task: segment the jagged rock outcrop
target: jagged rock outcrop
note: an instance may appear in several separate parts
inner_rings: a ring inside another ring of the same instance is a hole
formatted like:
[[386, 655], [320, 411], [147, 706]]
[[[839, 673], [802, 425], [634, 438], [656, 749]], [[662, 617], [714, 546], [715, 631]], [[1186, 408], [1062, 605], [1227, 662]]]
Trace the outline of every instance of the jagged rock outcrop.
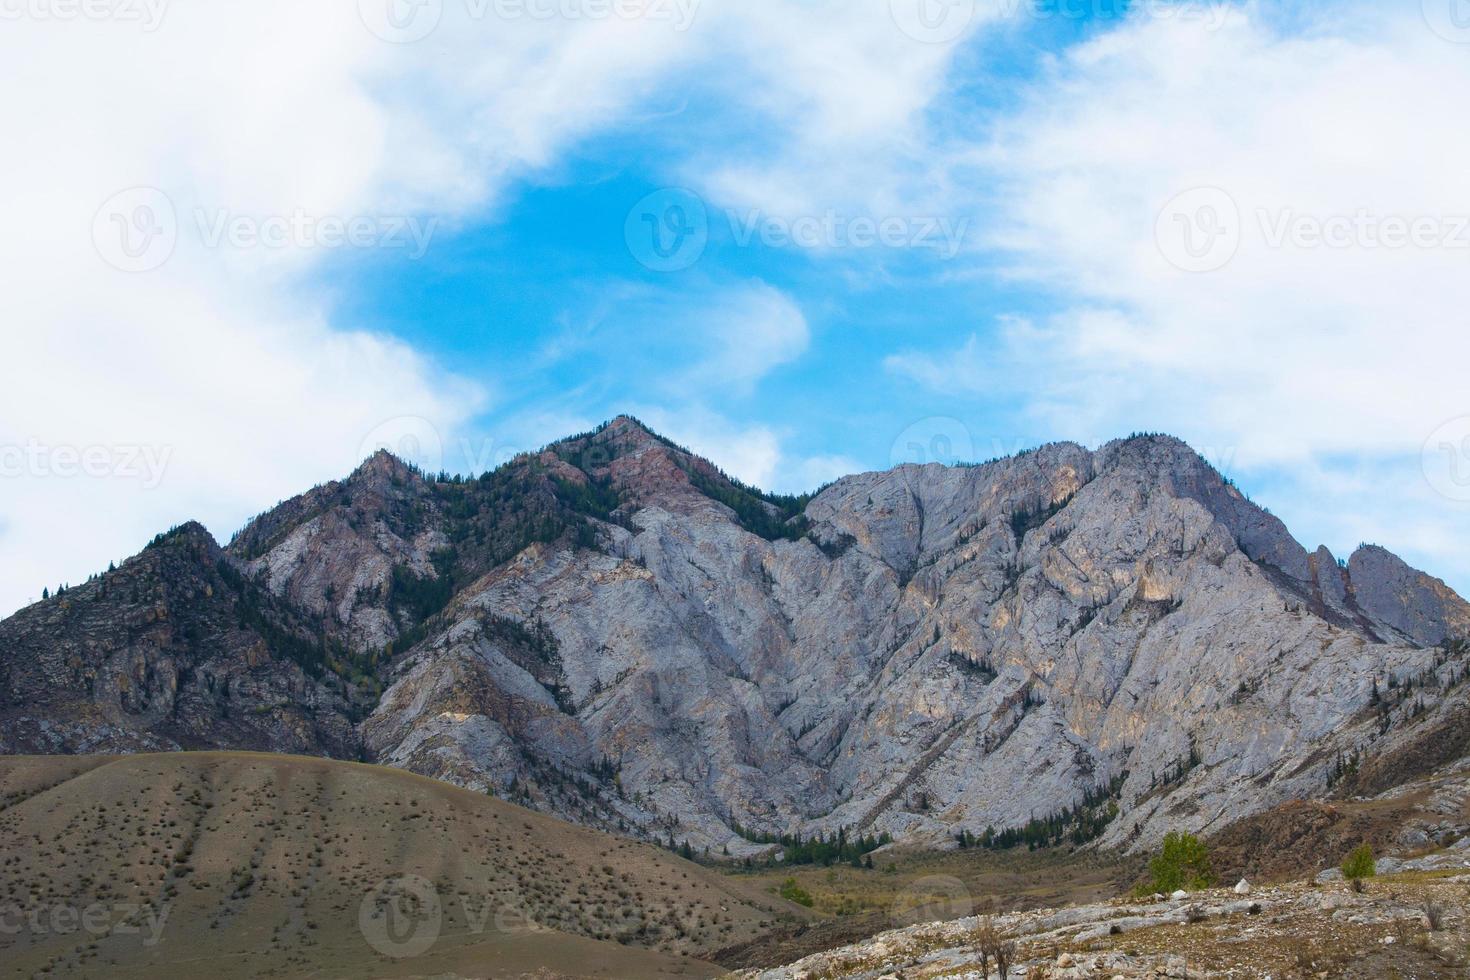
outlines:
[[[1321, 795], [1347, 758], [1393, 738], [1409, 708], [1383, 712], [1389, 691], [1412, 678], [1455, 689], [1462, 652], [1431, 649], [1470, 628], [1470, 607], [1441, 584], [1370, 548], [1343, 567], [1324, 549], [1309, 555], [1277, 519], [1253, 505], [1182, 442], [1158, 435], [1119, 440], [1094, 452], [1064, 443], [975, 467], [913, 466], [843, 478], [809, 499], [763, 496], [625, 417], [472, 480], [430, 480], [386, 455], [255, 520], [223, 556], [248, 586], [318, 627], [333, 681], [383, 694], [355, 731], [369, 757], [475, 788], [500, 792], [579, 820], [738, 854], [760, 850], [768, 834], [847, 831], [938, 843], [1055, 817], [1041, 832], [1141, 847], [1176, 826], [1207, 830], [1293, 797]], [[13, 660], [0, 631], [0, 663]]]
[[1381, 624], [1418, 643], [1429, 645], [1441, 643], [1449, 636], [1464, 637], [1470, 633], [1470, 607], [1442, 581], [1411, 568], [1396, 556], [1378, 546], [1366, 545], [1354, 552], [1348, 564], [1353, 600], [1375, 623]]

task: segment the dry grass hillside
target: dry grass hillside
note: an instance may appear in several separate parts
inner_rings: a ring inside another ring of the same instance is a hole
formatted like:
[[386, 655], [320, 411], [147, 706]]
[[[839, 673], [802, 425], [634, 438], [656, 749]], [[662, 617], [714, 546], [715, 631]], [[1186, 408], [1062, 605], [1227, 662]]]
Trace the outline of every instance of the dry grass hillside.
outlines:
[[491, 798], [398, 770], [324, 760], [240, 753], [194, 753], [119, 757], [9, 757], [0, 763], [0, 977], [511, 976], [709, 976], [720, 971], [701, 957], [807, 913], [748, 882], [719, 876], [659, 849], [589, 831]]

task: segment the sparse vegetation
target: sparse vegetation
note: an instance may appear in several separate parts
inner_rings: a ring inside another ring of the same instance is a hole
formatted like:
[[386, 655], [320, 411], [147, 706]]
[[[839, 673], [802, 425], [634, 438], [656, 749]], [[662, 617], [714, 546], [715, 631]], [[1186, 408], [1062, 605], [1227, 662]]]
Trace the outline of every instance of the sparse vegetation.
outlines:
[[[0, 935], [0, 955], [17, 975], [103, 975], [194, 976], [207, 958], [211, 974], [219, 977], [310, 974], [381, 975], [381, 963], [359, 927], [359, 908], [418, 908], [424, 896], [401, 890], [405, 875], [426, 879], [438, 894], [445, 934], [418, 965], [439, 976], [460, 955], [495, 962], [519, 974], [558, 964], [558, 971], [578, 976], [595, 968], [624, 976], [663, 976], [686, 956], [702, 960], [740, 936], [752, 936], [797, 913], [774, 899], [647, 845], [600, 835], [405, 771], [312, 759], [225, 752], [110, 757], [0, 759], [0, 789], [5, 803], [0, 839], [0, 897], [49, 896], [48, 902], [169, 905], [167, 941], [154, 950], [111, 937], [103, 946], [117, 962], [94, 961], [73, 934], [34, 936], [20, 944]], [[545, 938], [527, 945], [486, 922], [536, 922]], [[272, 923], [260, 937], [239, 923]], [[601, 942], [568, 944], [568, 935]]]
[[1423, 908], [1425, 925], [1430, 932], [1437, 932], [1444, 928], [1444, 906], [1433, 900], [1424, 902]]
[[955, 837], [962, 848], [977, 846], [998, 851], [1024, 845], [1031, 851], [1041, 847], [1065, 845], [1079, 846], [1099, 838], [1119, 812], [1118, 798], [1129, 773], [1125, 771], [1086, 793], [1080, 803], [1040, 818], [1033, 818], [1021, 827], [1004, 829], [998, 832], [988, 827], [978, 836], [964, 830]]
[[812, 895], [799, 885], [795, 878], [788, 877], [780, 885], [778, 893], [782, 898], [810, 908], [814, 903]]
[[701, 493], [731, 508], [742, 528], [769, 540], [798, 540], [807, 534], [809, 523], [802, 513], [813, 495], [792, 496], [764, 493], [722, 473], [717, 477], [710, 476], [694, 465], [687, 470], [691, 482]]

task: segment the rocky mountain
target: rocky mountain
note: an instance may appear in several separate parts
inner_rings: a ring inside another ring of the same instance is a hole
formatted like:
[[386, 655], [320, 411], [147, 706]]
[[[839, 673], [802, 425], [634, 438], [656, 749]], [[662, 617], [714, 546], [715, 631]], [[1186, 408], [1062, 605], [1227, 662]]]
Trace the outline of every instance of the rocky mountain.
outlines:
[[66, 752], [212, 746], [359, 756], [513, 798], [582, 822], [739, 856], [761, 852], [779, 835], [832, 833], [919, 841], [1091, 839], [1139, 848], [1177, 826], [1207, 831], [1293, 798], [1322, 796], [1385, 758], [1403, 756], [1465, 709], [1470, 604], [1381, 548], [1363, 547], [1346, 562], [1305, 548], [1180, 441], [1140, 435], [1095, 450], [1063, 443], [978, 466], [911, 466], [845, 478], [806, 498], [762, 495], [626, 417], [472, 479], [429, 478], [386, 454], [257, 518], [224, 549], [188, 525], [108, 575], [0, 623], [0, 750]]
[[245, 576], [202, 526], [190, 523], [160, 537], [122, 567], [22, 611], [0, 624], [0, 754], [197, 749], [226, 744], [271, 751], [356, 757], [359, 743], [354, 727], [356, 690], [322, 669], [325, 652], [309, 619]]

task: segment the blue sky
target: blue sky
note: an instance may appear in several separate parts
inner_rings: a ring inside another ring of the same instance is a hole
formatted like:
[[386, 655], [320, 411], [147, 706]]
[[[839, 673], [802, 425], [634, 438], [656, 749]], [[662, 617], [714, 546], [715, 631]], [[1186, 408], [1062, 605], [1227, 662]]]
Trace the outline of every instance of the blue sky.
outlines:
[[983, 459], [1058, 439], [1097, 443], [1140, 430], [1177, 433], [1280, 516], [1308, 547], [1380, 542], [1466, 590], [1470, 566], [1457, 541], [1470, 526], [1470, 406], [1463, 380], [1470, 194], [1458, 164], [1470, 151], [1458, 98], [1470, 80], [1470, 30], [1451, 0], [1414, 5], [1086, 0], [873, 0], [863, 3], [646, 0], [622, 18], [576, 0], [497, 4], [484, 0], [370, 0], [205, 9], [119, 2], [69, 21], [34, 8], [0, 39], [0, 73], [34, 98], [0, 109], [0, 124], [26, 152], [0, 163], [14, 225], [35, 231], [4, 246], [14, 277], [12, 363], [29, 365], [0, 396], [0, 446], [11, 492], [0, 513], [0, 608], [129, 554], [159, 528], [195, 516], [222, 538], [273, 501], [345, 472], [378, 443], [466, 473], [628, 411], [750, 481], [787, 492], [918, 456]]

